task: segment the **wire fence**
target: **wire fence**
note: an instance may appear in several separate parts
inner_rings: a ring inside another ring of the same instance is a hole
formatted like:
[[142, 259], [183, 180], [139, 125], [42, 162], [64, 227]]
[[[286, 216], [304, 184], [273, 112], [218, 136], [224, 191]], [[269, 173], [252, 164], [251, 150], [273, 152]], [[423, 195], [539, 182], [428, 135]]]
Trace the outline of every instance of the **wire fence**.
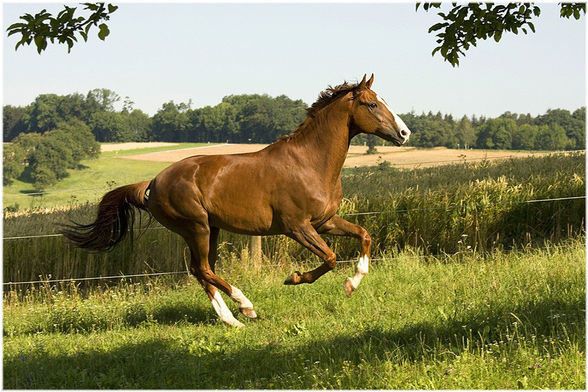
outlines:
[[[31, 284], [41, 284], [56, 283], [75, 282], [100, 280], [125, 279], [160, 276], [183, 275], [181, 274], [190, 275], [188, 270], [176, 271], [138, 274], [118, 275], [94, 277], [68, 278], [62, 279], [43, 279], [31, 281], [7, 282], [2, 285], [4, 286], [17, 286]], [[412, 255], [402, 254], [401, 258], [417, 259], [422, 258], [437, 259], [455, 256], [456, 254], [444, 254], [424, 255]], [[347, 260], [337, 260], [336, 264], [345, 264], [357, 262], [359, 260], [353, 259]], [[369, 259], [370, 263], [382, 261], [394, 256], [388, 257], [379, 257]], [[544, 250], [556, 248], [558, 246], [552, 246], [550, 247], [545, 247], [533, 248], [533, 250]], [[263, 266], [268, 267], [277, 267], [281, 266], [280, 264], [264, 263]], [[520, 250], [512, 250], [503, 253], [508, 254], [522, 251]]]
[[[343, 213], [339, 216], [359, 216], [370, 215], [389, 214], [402, 213], [416, 211], [450, 210], [462, 207], [461, 205], [457, 205], [453, 206], [428, 208], [403, 209], [383, 211], [374, 211], [351, 213]], [[552, 202], [571, 200], [585, 199], [587, 195], [581, 195], [577, 196], [568, 196], [555, 198], [535, 199], [499, 204], [500, 205], [531, 204], [533, 203]], [[34, 239], [38, 238], [61, 237], [63, 234], [48, 234], [30, 235], [5, 237], [2, 239], [6, 241], [9, 240]], [[143, 230], [160, 230], [166, 228], [162, 226], [153, 227], [146, 228]], [[482, 207], [485, 205], [475, 204], [470, 207]]]

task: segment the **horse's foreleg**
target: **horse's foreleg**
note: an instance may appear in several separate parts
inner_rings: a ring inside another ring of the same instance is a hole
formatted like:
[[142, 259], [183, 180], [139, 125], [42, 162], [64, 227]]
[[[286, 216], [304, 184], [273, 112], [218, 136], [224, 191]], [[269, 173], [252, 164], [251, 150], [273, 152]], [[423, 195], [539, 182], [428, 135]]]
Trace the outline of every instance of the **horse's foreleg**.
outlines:
[[329, 247], [308, 221], [306, 224], [298, 228], [288, 235], [290, 237], [294, 239], [318, 256], [323, 260], [323, 264], [317, 268], [309, 272], [301, 273], [297, 271], [286, 279], [284, 284], [289, 285], [294, 285], [302, 283], [312, 283], [321, 276], [335, 267], [336, 263], [336, 255]]
[[328, 221], [318, 228], [318, 232], [322, 234], [328, 234], [340, 236], [350, 236], [359, 239], [361, 243], [361, 251], [359, 261], [356, 267], [355, 275], [351, 278], [347, 278], [343, 285], [347, 296], [351, 296], [353, 292], [358, 286], [363, 277], [368, 273], [370, 252], [371, 239], [367, 231], [361, 226], [349, 222], [337, 215], [335, 215]]

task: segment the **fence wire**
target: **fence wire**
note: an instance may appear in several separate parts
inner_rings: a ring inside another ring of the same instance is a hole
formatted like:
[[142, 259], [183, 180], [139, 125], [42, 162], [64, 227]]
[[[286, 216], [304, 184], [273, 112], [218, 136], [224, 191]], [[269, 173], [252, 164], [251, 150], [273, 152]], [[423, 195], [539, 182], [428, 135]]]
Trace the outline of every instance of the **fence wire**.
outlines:
[[[402, 213], [414, 211], [453, 210], [463, 206], [460, 205], [459, 205], [445, 207], [427, 208], [404, 209], [385, 211], [374, 211], [351, 213], [345, 213], [339, 215], [341, 216], [359, 216], [370, 215], [387, 214]], [[498, 204], [499, 205], [530, 204], [534, 203], [549, 202], [572, 200], [585, 199], [587, 195], [583, 195], [579, 196], [571, 196], [554, 198], [540, 199], [533, 199], [529, 200]], [[21, 236], [4, 237], [3, 240], [12, 240], [29, 239], [42, 238], [57, 237], [64, 236], [61, 234], [41, 234], [37, 235]], [[156, 227], [150, 227], [142, 230], [160, 230], [166, 228], [162, 226], [158, 226]], [[476, 204], [473, 206], [478, 207], [483, 206], [480, 204]]]
[[[97, 280], [120, 279], [139, 277], [161, 276], [178, 275], [183, 274], [190, 275], [189, 271], [186, 270], [182, 271], [163, 272], [155, 273], [134, 274], [126, 275], [120, 275], [100, 277], [88, 277], [78, 278], [56, 279], [13, 282], [9, 282], [3, 283], [3, 286], [13, 286], [30, 284], [49, 283], [72, 282]], [[437, 259], [441, 258], [450, 257], [460, 254], [459, 252], [455, 254], [445, 254], [447, 253], [430, 255], [403, 255], [400, 257], [409, 259], [422, 258], [433, 258]], [[390, 258], [394, 258], [394, 255], [386, 258], [384, 257], [373, 258], [369, 259], [370, 264], [377, 261], [382, 261]], [[336, 264], [344, 264], [353, 263], [359, 260], [355, 259], [349, 260], [337, 260]], [[559, 246], [548, 246], [546, 247], [532, 248], [532, 250], [544, 250], [556, 248]], [[272, 266], [276, 267], [283, 266], [279, 264], [264, 263], [263, 267]], [[512, 250], [504, 253], [508, 254], [523, 251], [525, 248], [517, 250]]]

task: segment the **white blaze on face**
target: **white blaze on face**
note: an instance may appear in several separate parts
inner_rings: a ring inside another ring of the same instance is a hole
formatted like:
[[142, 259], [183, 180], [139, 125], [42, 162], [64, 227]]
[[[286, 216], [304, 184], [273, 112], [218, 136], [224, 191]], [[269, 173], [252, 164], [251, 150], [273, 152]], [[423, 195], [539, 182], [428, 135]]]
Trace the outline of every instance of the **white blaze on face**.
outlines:
[[408, 140], [411, 133], [411, 132], [402, 119], [390, 108], [385, 100], [380, 96], [376, 94], [377, 99], [384, 104], [384, 105], [390, 112], [393, 116], [397, 125], [398, 125], [400, 131], [400, 135], [404, 140], [405, 143]]

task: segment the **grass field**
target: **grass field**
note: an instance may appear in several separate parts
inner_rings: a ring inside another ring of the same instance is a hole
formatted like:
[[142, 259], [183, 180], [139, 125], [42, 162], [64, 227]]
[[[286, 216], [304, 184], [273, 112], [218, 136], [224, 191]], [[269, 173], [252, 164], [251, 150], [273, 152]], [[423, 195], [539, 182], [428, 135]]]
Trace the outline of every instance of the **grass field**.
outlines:
[[[342, 282], [353, 273], [353, 264], [342, 264], [312, 285], [283, 287], [283, 279], [294, 271], [317, 266], [317, 259], [285, 236], [263, 238], [263, 252], [267, 257], [260, 270], [247, 269], [247, 237], [221, 232], [218, 274], [240, 288], [255, 304], [260, 320], [246, 322], [246, 328], [232, 329], [220, 323], [200, 285], [192, 278], [183, 275], [149, 280], [99, 281], [5, 287], [3, 300], [4, 388], [19, 389], [165, 388], [216, 389], [256, 388], [262, 389], [585, 389], [585, 152], [496, 161], [487, 160], [424, 168], [396, 168], [386, 164], [344, 169], [342, 179], [345, 197], [338, 213], [368, 228], [373, 240], [374, 264], [352, 299], [344, 296]], [[127, 240], [110, 253], [94, 254], [75, 249], [59, 237], [4, 240], [3, 281], [90, 277], [147, 272], [185, 270], [183, 255], [185, 245], [177, 235], [155, 227], [142, 231], [133, 248]], [[108, 188], [152, 177], [169, 163], [118, 159], [138, 149], [106, 152], [41, 197], [25, 196], [26, 183], [5, 188], [5, 205], [18, 202], [21, 209], [39, 206], [71, 206], [73, 210], [54, 209], [48, 213], [4, 214], [4, 237], [55, 233], [59, 222], [92, 220], [96, 206], [82, 204], [96, 201]], [[353, 239], [327, 239], [340, 260], [357, 257], [358, 245]], [[144, 154], [171, 149], [169, 145], [141, 149]], [[526, 203], [532, 199], [562, 198], [566, 200]], [[95, 189], [80, 192], [80, 184]]]
[[219, 323], [202, 289], [190, 277], [175, 283], [165, 280], [80, 291], [73, 285], [60, 290], [43, 287], [20, 296], [7, 294], [4, 299], [4, 388], [31, 389], [155, 388], [228, 389], [239, 388], [324, 389], [585, 389], [585, 258], [584, 237], [546, 249], [507, 254], [496, 252], [486, 258], [474, 255], [463, 258], [422, 259], [407, 253], [375, 263], [352, 298], [345, 298], [341, 282], [352, 273], [350, 265], [341, 266], [311, 285], [283, 286], [282, 281], [296, 266], [269, 269], [254, 274], [237, 265], [220, 267], [220, 275], [241, 288], [256, 306], [260, 320], [246, 322], [246, 328], [232, 329]]

